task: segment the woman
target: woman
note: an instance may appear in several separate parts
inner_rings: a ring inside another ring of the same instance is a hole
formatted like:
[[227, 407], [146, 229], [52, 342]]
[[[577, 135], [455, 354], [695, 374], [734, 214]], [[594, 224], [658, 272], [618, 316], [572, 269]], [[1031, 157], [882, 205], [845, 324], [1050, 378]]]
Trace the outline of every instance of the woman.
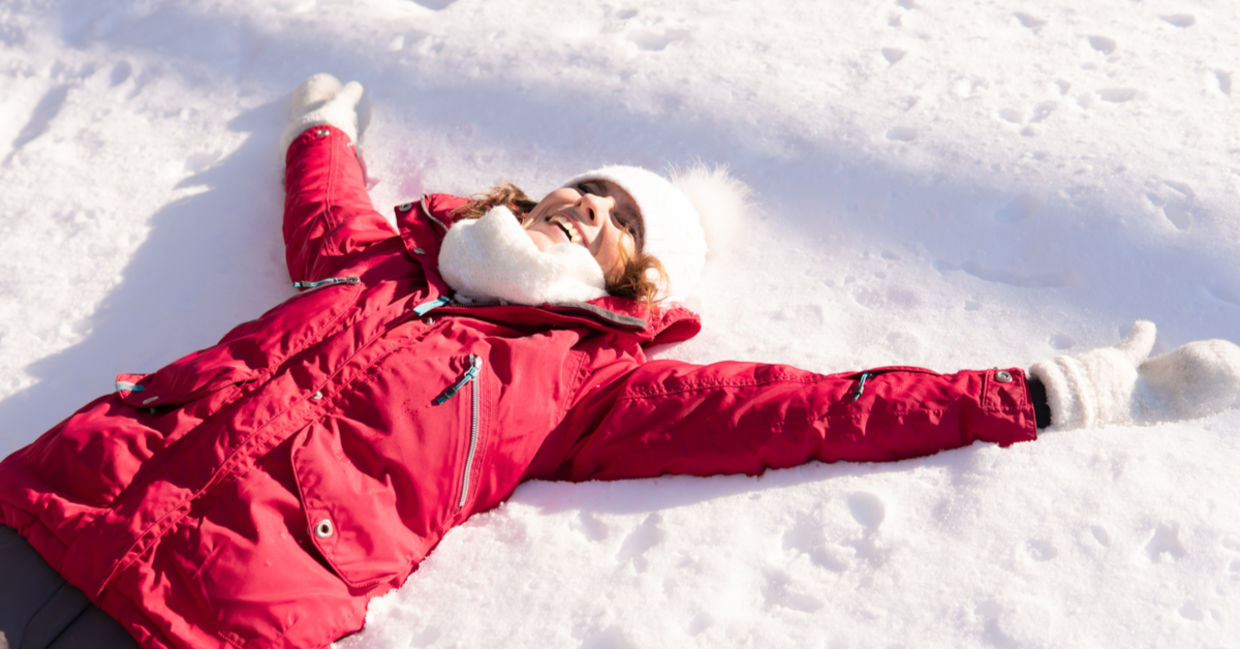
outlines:
[[191, 354], [152, 374], [119, 376], [115, 393], [95, 400], [0, 465], [0, 562], [32, 573], [26, 586], [0, 594], [0, 609], [18, 600], [36, 600], [3, 622], [12, 646], [40, 646], [43, 638], [86, 636], [98, 647], [126, 644], [121, 628], [143, 647], [321, 647], [361, 627], [368, 600], [400, 585], [449, 528], [500, 503], [525, 479], [621, 479], [665, 474], [752, 473], [814, 461], [903, 459], [984, 440], [1004, 445], [1036, 438], [1035, 427], [1067, 428], [1121, 421], [1193, 416], [1235, 405], [1240, 379], [1240, 348], [1223, 341], [1196, 342], [1148, 362], [1154, 327], [1141, 322], [1121, 345], [1034, 366], [1032, 380], [1017, 368], [939, 374], [907, 366], [825, 376], [785, 366], [730, 362], [703, 366], [645, 358], [645, 346], [686, 340], [700, 329], [696, 316], [673, 301], [691, 289], [706, 254], [698, 206], [733, 186], [716, 174], [671, 182], [641, 168], [608, 166], [573, 179], [536, 203], [506, 189], [478, 201], [437, 194], [396, 208], [397, 230], [373, 210], [354, 151], [361, 86], [318, 74], [299, 86], [282, 146], [286, 153], [284, 234], [288, 269], [301, 293], [225, 335], [218, 345]]

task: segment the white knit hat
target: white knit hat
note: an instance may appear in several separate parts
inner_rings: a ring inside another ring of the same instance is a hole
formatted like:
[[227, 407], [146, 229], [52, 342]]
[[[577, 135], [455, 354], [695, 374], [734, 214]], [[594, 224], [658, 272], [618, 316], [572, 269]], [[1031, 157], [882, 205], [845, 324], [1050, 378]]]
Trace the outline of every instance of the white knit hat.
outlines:
[[617, 184], [634, 199], [641, 214], [644, 230], [643, 252], [660, 260], [668, 279], [657, 294], [660, 299], [683, 300], [697, 283], [706, 260], [708, 248], [703, 215], [708, 213], [713, 221], [718, 211], [729, 212], [721, 218], [731, 221], [736, 219], [736, 213], [743, 209], [747, 189], [721, 168], [711, 170], [700, 166], [674, 175], [671, 180], [641, 167], [622, 165], [610, 165], [578, 175], [561, 186], [570, 186], [588, 180], [605, 180]]

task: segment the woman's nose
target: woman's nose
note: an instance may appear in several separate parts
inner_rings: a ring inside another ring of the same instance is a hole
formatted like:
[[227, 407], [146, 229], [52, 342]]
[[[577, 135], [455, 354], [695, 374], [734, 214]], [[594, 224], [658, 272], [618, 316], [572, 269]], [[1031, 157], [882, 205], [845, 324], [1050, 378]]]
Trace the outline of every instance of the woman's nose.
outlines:
[[609, 213], [613, 199], [609, 197], [601, 197], [591, 194], [583, 194], [581, 200], [581, 205], [591, 225], [596, 226], [605, 221]]

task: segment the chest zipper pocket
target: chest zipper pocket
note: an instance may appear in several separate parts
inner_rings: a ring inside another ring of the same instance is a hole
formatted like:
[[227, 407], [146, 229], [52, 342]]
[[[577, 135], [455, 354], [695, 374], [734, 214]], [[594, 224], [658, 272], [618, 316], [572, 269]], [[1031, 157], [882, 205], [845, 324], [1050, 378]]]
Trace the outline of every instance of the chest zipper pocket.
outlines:
[[440, 405], [456, 396], [466, 385], [470, 385], [470, 400], [469, 439], [467, 452], [461, 478], [461, 486], [457, 506], [458, 510], [463, 508], [467, 501], [470, 489], [471, 476], [478, 445], [480, 428], [480, 395], [479, 377], [482, 366], [482, 358], [474, 354], [470, 354], [470, 367], [464, 372], [459, 380], [433, 400], [433, 405]]
[[360, 278], [356, 276], [346, 276], [344, 277], [334, 277], [316, 281], [299, 281], [291, 283], [293, 287], [301, 291], [296, 295], [302, 295], [340, 284], [356, 284], [360, 283]]

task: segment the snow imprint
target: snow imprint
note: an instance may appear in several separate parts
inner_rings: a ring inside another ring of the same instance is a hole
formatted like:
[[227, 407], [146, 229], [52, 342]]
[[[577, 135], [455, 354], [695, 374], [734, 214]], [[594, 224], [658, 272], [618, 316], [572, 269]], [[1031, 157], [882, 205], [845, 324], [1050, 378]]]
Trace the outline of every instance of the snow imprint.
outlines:
[[1015, 16], [1022, 26], [1032, 31], [1036, 34], [1040, 32], [1041, 28], [1047, 24], [1046, 21], [1029, 14], [1021, 12], [1017, 12], [1013, 14]]
[[431, 10], [438, 11], [445, 9], [452, 5], [456, 0], [409, 0], [410, 2]]
[[1176, 27], [1185, 28], [1193, 26], [1196, 22], [1196, 18], [1190, 14], [1174, 14], [1161, 16], [1162, 20]]
[[1108, 37], [1097, 35], [1091, 35], [1086, 38], [1088, 43], [1091, 48], [1101, 53], [1108, 55], [1112, 54], [1117, 49], [1117, 42], [1113, 39]]
[[1192, 226], [1197, 208], [1194, 191], [1190, 185], [1181, 182], [1168, 180], [1155, 180], [1148, 184], [1145, 196], [1146, 200], [1160, 212], [1162, 216], [1178, 230], [1189, 230]]
[[72, 87], [70, 84], [61, 84], [46, 92], [32, 112], [25, 125], [13, 142], [12, 147], [18, 149], [46, 133], [52, 123], [64, 107]]
[[1232, 87], [1231, 74], [1227, 71], [1215, 69], [1211, 73], [1212, 79], [1214, 84], [1214, 88], [1221, 94], [1225, 96], [1230, 96]]
[[1174, 523], [1161, 523], [1156, 525], [1145, 547], [1146, 552], [1151, 562], [1159, 563], [1174, 561], [1186, 556], [1187, 552], [1180, 540], [1178, 525]]
[[657, 545], [663, 539], [662, 516], [656, 512], [649, 515], [626, 536], [621, 545], [617, 557], [621, 563], [632, 562], [638, 572], [645, 571], [649, 563], [642, 557], [646, 552]]

